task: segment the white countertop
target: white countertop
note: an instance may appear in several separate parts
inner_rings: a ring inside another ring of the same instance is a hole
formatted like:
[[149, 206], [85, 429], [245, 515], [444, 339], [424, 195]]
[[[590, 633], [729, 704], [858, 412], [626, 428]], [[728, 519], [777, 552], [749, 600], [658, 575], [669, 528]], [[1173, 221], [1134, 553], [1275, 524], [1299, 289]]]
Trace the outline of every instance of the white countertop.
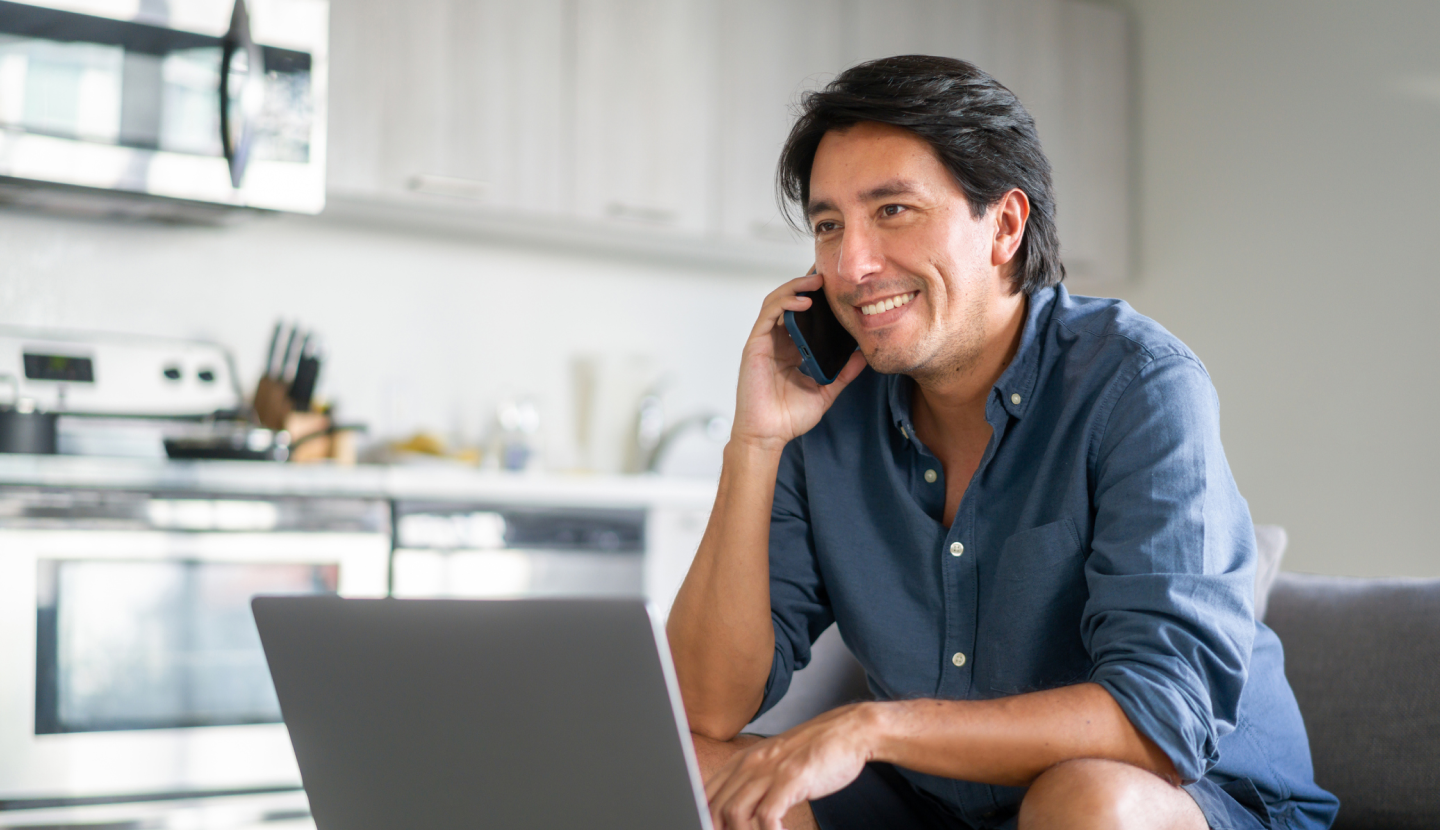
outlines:
[[608, 507], [671, 505], [707, 507], [713, 502], [717, 484], [712, 481], [644, 475], [627, 476], [508, 473], [441, 464], [342, 467], [326, 464], [296, 464], [238, 461], [160, 461], [120, 458], [0, 454], [0, 486], [91, 488], [245, 495], [342, 496], [397, 499], [456, 500]]

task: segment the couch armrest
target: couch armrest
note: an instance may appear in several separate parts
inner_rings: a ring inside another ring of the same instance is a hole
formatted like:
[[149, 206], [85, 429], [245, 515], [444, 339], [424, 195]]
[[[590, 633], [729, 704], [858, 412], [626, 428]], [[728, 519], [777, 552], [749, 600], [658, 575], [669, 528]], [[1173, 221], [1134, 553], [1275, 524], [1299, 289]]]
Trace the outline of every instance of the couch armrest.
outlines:
[[1314, 762], [1316, 782], [1341, 798], [1341, 808], [1335, 827], [1431, 830], [1440, 826], [1440, 579], [1367, 579], [1281, 573], [1272, 590], [1265, 622], [1279, 635], [1286, 652], [1286, 673], [1304, 716]]

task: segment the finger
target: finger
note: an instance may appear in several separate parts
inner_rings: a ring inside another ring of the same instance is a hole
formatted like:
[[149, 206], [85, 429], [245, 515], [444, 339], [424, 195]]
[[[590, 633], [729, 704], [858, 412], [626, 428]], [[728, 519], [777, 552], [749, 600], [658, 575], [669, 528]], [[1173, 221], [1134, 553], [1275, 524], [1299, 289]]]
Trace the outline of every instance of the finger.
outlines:
[[799, 802], [791, 803], [789, 798], [782, 800], [776, 798], [773, 790], [756, 806], [754, 815], [757, 824], [765, 830], [784, 830], [783, 819], [792, 807]]
[[712, 805], [712, 815], [718, 814], [727, 827], [742, 828], [757, 827], [755, 812], [756, 806], [767, 793], [770, 787], [769, 776], [749, 779], [731, 793]]
[[783, 300], [779, 305], [775, 323], [775, 327], [785, 327], [785, 311], [800, 312], [807, 310], [813, 306], [814, 302], [812, 298], [796, 295]]
[[778, 780], [772, 781], [765, 794], [754, 807], [753, 811], [756, 821], [767, 830], [783, 830], [782, 825], [784, 817], [791, 809], [805, 800], [804, 781], [800, 776], [781, 772], [777, 776]]
[[713, 794], [707, 794], [707, 800], [711, 807], [713, 812], [717, 812], [732, 804], [736, 793], [745, 787], [749, 779], [737, 770], [733, 770], [716, 788]]
[[733, 803], [737, 794], [757, 780], [766, 776], [769, 763], [757, 752], [757, 747], [763, 746], [765, 742], [761, 742], [732, 756], [716, 775], [717, 779], [723, 772], [725, 780], [717, 783], [713, 794], [707, 793], [707, 798], [712, 805], [724, 805]]
[[733, 773], [734, 767], [734, 756], [719, 768], [714, 771], [704, 782], [705, 795], [707, 802], [713, 801], [717, 793], [722, 789]]
[[792, 297], [802, 291], [811, 291], [816, 290], [823, 286], [823, 278], [812, 269], [810, 273], [798, 278], [791, 279], [774, 290], [765, 298], [765, 304], [788, 297]]
[[758, 336], [768, 331], [776, 325], [783, 325], [783, 317], [784, 311], [803, 311], [811, 307], [813, 301], [807, 297], [802, 297], [792, 292], [782, 294], [778, 292], [766, 298], [755, 326], [752, 330], [752, 337]]
[[751, 752], [749, 747], [731, 755], [720, 767], [715, 770], [705, 782], [705, 792], [707, 801], [713, 802], [717, 796], [735, 776], [741, 762]]
[[813, 269], [804, 276], [789, 280], [768, 294], [762, 303], [762, 307], [768, 307], [779, 301], [796, 296], [799, 292], [817, 290], [823, 286], [823, 278]]

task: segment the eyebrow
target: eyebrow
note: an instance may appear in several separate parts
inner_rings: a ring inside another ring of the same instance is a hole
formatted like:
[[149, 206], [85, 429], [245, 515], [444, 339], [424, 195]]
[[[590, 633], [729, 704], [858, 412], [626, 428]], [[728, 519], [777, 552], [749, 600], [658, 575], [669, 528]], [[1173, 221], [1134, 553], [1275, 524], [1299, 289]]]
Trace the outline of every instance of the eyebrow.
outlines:
[[[869, 190], [859, 194], [861, 201], [869, 202], [902, 195], [912, 195], [921, 191], [913, 182], [902, 179], [894, 179], [881, 184]], [[834, 203], [827, 200], [811, 201], [806, 208], [807, 219], [825, 211], [833, 211], [837, 209]]]

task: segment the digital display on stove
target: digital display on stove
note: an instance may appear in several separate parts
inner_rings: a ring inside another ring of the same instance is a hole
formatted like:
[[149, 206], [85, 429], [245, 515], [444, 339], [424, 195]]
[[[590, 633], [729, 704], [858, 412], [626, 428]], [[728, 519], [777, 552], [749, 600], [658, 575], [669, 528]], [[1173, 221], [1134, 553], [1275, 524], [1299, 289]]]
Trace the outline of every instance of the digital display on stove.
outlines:
[[25, 377], [31, 380], [39, 380], [94, 383], [94, 377], [92, 358], [83, 357], [24, 353], [23, 358]]

